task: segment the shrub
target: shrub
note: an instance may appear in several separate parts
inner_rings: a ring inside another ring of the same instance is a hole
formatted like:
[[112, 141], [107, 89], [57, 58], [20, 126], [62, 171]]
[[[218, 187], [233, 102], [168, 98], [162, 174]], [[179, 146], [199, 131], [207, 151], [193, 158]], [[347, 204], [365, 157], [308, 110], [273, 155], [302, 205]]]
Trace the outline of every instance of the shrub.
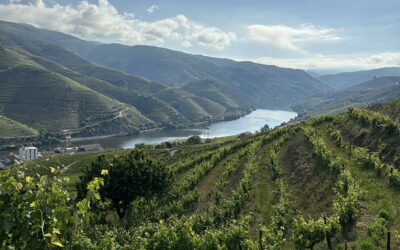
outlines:
[[190, 145], [201, 144], [202, 142], [202, 138], [201, 140], [200, 136], [196, 135], [194, 135], [190, 137], [186, 140], [186, 144]]
[[149, 196], [161, 193], [167, 188], [170, 181], [170, 175], [166, 168], [157, 161], [152, 158], [144, 151], [136, 148], [126, 155], [118, 157], [108, 158], [103, 155], [98, 157], [96, 161], [92, 162], [91, 166], [84, 170], [83, 176], [80, 177], [80, 181], [77, 185], [78, 194], [78, 198], [83, 198], [86, 194], [86, 187], [89, 182], [96, 177], [101, 177], [106, 171], [107, 173], [104, 177], [104, 185], [100, 190], [101, 197], [107, 199], [111, 200], [112, 204], [121, 219], [124, 217], [127, 209], [131, 202], [137, 198]]

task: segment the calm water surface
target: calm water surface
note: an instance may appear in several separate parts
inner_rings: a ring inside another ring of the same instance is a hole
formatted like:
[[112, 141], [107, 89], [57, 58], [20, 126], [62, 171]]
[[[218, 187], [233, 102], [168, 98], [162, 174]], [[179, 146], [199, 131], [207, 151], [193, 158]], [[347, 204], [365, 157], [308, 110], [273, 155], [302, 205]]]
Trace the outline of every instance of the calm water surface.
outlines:
[[297, 116], [297, 113], [288, 111], [260, 109], [257, 109], [247, 115], [235, 120], [218, 122], [203, 128], [183, 129], [172, 129], [157, 131], [153, 131], [143, 134], [128, 136], [114, 137], [98, 139], [90, 139], [72, 143], [72, 145], [76, 146], [84, 144], [98, 143], [107, 148], [133, 148], [137, 143], [154, 144], [158, 144], [167, 141], [181, 139], [185, 139], [193, 135], [198, 135], [203, 138], [210, 138], [234, 135], [247, 131], [254, 132], [258, 130], [267, 124], [272, 128], [277, 126], [284, 122], [286, 122]]

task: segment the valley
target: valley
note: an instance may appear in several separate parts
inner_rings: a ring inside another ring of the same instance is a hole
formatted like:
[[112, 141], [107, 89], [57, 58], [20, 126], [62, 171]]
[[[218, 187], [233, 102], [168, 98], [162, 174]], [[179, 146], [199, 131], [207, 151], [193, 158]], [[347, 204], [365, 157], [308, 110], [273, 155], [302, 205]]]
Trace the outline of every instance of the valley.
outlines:
[[399, 2], [394, 0], [334, 1], [191, 1], [51, 0], [0, 0], [0, 249], [137, 250], [359, 250], [400, 249], [400, 101]]

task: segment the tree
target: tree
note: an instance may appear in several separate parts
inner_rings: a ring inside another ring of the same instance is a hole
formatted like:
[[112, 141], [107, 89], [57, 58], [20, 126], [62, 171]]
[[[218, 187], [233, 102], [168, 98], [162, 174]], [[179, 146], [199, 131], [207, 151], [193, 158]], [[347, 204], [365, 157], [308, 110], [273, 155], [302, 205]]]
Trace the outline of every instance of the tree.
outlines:
[[104, 185], [99, 191], [102, 198], [110, 200], [117, 213], [120, 218], [124, 217], [127, 209], [131, 202], [139, 197], [144, 197], [162, 193], [168, 187], [170, 180], [170, 175], [166, 168], [157, 161], [149, 156], [144, 150], [136, 149], [126, 155], [115, 157], [108, 157], [104, 155], [100, 156], [86, 169], [80, 181], [77, 185], [78, 193], [78, 198], [83, 198], [86, 194], [86, 188], [87, 184], [96, 177], [104, 176]]
[[197, 135], [194, 135], [190, 137], [186, 140], [186, 144], [190, 145], [201, 144], [202, 142], [202, 141], [201, 137]]
[[268, 124], [265, 124], [263, 127], [263, 129], [262, 127], [260, 132], [264, 134], [270, 131], [271, 129]]

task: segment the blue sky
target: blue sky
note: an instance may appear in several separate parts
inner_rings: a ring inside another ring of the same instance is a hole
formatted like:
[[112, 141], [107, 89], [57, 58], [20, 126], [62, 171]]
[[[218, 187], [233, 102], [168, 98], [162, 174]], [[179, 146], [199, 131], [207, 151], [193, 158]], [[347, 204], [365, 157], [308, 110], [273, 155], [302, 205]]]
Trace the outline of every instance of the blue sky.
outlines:
[[400, 1], [396, 0], [302, 0], [279, 0], [254, 1], [250, 0], [212, 1], [180, 1], [176, 0], [162, 1], [133, 1], [111, 0], [72, 1], [58, 0], [0, 0], [0, 19], [11, 21], [29, 23], [38, 27], [56, 30], [74, 35], [81, 38], [106, 42], [117, 42], [131, 45], [144, 44], [164, 47], [191, 53], [251, 61], [288, 67], [321, 70], [349, 70], [390, 66], [400, 66]]

